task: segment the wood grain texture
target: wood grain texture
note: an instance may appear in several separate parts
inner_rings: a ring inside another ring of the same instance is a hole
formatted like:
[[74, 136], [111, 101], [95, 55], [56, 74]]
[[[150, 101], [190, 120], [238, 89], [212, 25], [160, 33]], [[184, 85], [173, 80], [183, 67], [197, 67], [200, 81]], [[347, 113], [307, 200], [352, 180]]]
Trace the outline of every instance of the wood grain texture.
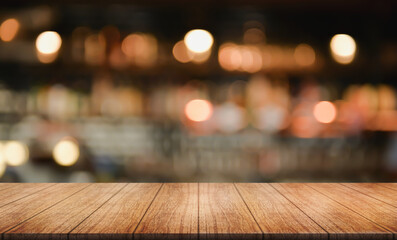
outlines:
[[264, 239], [299, 239], [306, 240], [313, 239], [315, 240], [328, 239], [328, 234], [312, 220], [272, 187], [268, 184], [252, 183], [235, 183], [237, 188], [248, 207], [255, 218], [264, 234]]
[[18, 183], [0, 183], [0, 191], [10, 188], [14, 186], [19, 185]]
[[340, 184], [334, 183], [321, 183], [313, 184], [307, 184], [307, 185], [320, 192], [332, 199], [370, 220], [378, 224], [392, 232], [395, 236], [397, 232], [397, 208], [389, 205], [382, 202], [378, 200], [353, 190]]
[[199, 229], [200, 239], [262, 239], [262, 232], [243, 200], [240, 196], [233, 184], [221, 183], [199, 183]]
[[3, 191], [0, 191], [0, 207], [4, 206], [19, 199], [23, 198], [40, 191], [53, 185], [55, 185], [52, 183], [28, 183], [24, 184], [6, 184]]
[[342, 183], [343, 185], [362, 193], [377, 199], [386, 203], [394, 206], [397, 207], [397, 195], [395, 190], [388, 188], [377, 183]]
[[292, 202], [318, 224], [329, 233], [330, 239], [366, 239], [370, 240], [381, 239], [393, 239], [393, 234], [375, 223], [365, 218], [319, 192], [304, 184], [293, 183], [283, 184], [277, 183], [279, 184], [270, 184]]
[[152, 240], [161, 239], [197, 239], [198, 235], [198, 183], [165, 183], [162, 187], [134, 233], [134, 239], [148, 239]]
[[69, 184], [65, 183], [63, 184], [53, 185], [43, 190], [30, 195], [24, 198], [20, 199], [0, 208], [0, 233], [3, 233], [20, 223], [28, 219], [59, 202], [88, 186], [88, 184]]
[[397, 191], [397, 183], [377, 183], [378, 185], [389, 188], [393, 190]]
[[[127, 184], [119, 184], [115, 183], [111, 184], [100, 183], [91, 185], [57, 204], [24, 222], [4, 234], [4, 239], [24, 239], [28, 240], [35, 239], [68, 239], [68, 233], [74, 229], [80, 223], [123, 188]], [[46, 197], [48, 198], [55, 197], [50, 195]]]
[[299, 184], [289, 183], [281, 184], [243, 183], [168, 183], [72, 184], [63, 183], [59, 184], [0, 184], [0, 231], [2, 239], [69, 239], [73, 240], [86, 239], [215, 239], [281, 239], [285, 240], [302, 239], [345, 239], [349, 240], [370, 239], [397, 239], [397, 209], [396, 205], [397, 191], [395, 183], [357, 184]]
[[162, 184], [158, 183], [141, 183], [143, 184], [130, 183], [94, 213], [84, 221], [75, 229], [69, 234], [69, 239], [77, 240], [78, 239], [105, 239], [109, 240], [116, 239], [132, 239], [133, 233], [149, 206]]

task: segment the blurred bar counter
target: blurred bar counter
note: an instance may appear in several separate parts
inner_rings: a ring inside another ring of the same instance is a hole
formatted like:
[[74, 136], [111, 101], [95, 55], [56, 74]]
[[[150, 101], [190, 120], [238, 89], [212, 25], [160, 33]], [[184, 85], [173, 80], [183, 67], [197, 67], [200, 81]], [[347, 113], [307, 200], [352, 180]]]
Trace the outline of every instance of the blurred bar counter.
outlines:
[[[3, 180], [10, 181], [36, 182], [101, 181], [217, 181], [333, 181], [337, 180], [354, 181], [387, 181], [393, 177], [392, 172], [393, 146], [385, 148], [383, 143], [388, 137], [387, 133], [371, 133], [369, 137], [301, 138], [269, 135], [255, 129], [246, 129], [238, 133], [230, 134], [193, 135], [177, 125], [151, 122], [137, 118], [129, 118], [120, 120], [101, 118], [82, 118], [73, 121], [73, 127], [67, 127], [36, 118], [32, 118], [13, 127], [13, 134], [21, 139], [25, 137], [24, 141], [14, 141], [13, 142], [28, 143], [24, 151], [18, 149], [8, 156], [15, 161], [24, 157], [28, 157], [21, 166], [9, 166]], [[3, 154], [7, 153], [7, 146], [10, 142], [5, 141], [2, 145]], [[53, 134], [40, 134], [40, 130], [50, 131], [56, 129]], [[61, 146], [58, 156], [52, 146]], [[78, 147], [68, 146], [61, 143], [75, 143]], [[75, 159], [70, 159], [74, 154], [78, 154]], [[56, 139], [62, 139], [56, 144]]]

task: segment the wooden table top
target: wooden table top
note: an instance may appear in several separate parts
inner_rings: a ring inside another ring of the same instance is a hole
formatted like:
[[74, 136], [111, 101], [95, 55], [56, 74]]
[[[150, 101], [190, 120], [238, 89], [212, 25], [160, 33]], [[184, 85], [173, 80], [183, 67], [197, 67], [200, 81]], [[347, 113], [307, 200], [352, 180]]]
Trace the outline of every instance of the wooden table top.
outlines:
[[231, 183], [98, 183], [94, 184], [84, 183], [80, 184], [74, 183], [0, 183], [0, 231], [2, 239], [181, 239], [337, 239], [397, 239], [397, 183]]

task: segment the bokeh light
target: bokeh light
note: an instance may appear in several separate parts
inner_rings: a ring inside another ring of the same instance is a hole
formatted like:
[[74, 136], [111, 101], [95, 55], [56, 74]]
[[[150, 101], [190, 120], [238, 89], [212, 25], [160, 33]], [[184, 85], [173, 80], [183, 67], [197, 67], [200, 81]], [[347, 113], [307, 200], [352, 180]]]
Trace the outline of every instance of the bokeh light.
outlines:
[[0, 160], [0, 179], [4, 174], [6, 169], [6, 165], [5, 162]]
[[103, 34], [91, 34], [85, 38], [84, 43], [84, 58], [86, 62], [90, 65], [100, 65], [104, 63], [106, 59], [106, 40]]
[[4, 154], [4, 158], [7, 164], [11, 166], [19, 166], [23, 164], [28, 160], [29, 156], [29, 151], [27, 147], [24, 143], [17, 141], [8, 141], [4, 146], [4, 150], [3, 148]]
[[74, 165], [77, 161], [79, 157], [80, 154], [79, 147], [76, 141], [73, 140], [68, 138], [65, 138], [57, 143], [54, 148], [53, 151], [53, 156], [56, 163], [62, 166], [69, 166]]
[[335, 107], [334, 104], [328, 101], [322, 101], [318, 103], [314, 106], [314, 108], [313, 113], [316, 120], [321, 123], [330, 123], [334, 121], [336, 117], [337, 112]]
[[192, 57], [189, 55], [188, 50], [185, 45], [183, 41], [181, 40], [182, 41], [178, 41], [174, 46], [172, 51], [174, 58], [178, 61], [182, 63], [186, 63], [192, 60]]
[[245, 43], [254, 44], [255, 44], [259, 43], [264, 42], [265, 36], [264, 32], [261, 29], [257, 28], [249, 28], [251, 29], [247, 29], [244, 33], [243, 39]]
[[220, 46], [218, 54], [218, 59], [220, 66], [224, 69], [228, 71], [232, 71], [237, 70], [240, 66], [242, 61], [242, 57], [239, 50], [238, 49], [237, 45], [232, 43], [225, 43]]
[[3, 151], [4, 149], [4, 147], [2, 143], [0, 143], [0, 178], [2, 177], [6, 169], [6, 164]]
[[226, 43], [221, 45], [218, 54], [218, 59], [220, 66], [224, 69], [229, 71], [233, 71], [237, 70], [252, 73], [262, 70], [263, 62], [262, 54], [261, 49], [253, 45], [238, 45], [231, 43]]
[[346, 34], [337, 34], [331, 39], [330, 46], [332, 54], [334, 60], [341, 64], [348, 64], [352, 62], [355, 56], [356, 50], [356, 43], [354, 39], [350, 36]]
[[45, 31], [38, 36], [36, 40], [36, 47], [38, 52], [45, 54], [52, 54], [58, 52], [61, 46], [62, 42], [62, 40], [60, 36], [57, 32], [51, 31]]
[[18, 32], [19, 28], [20, 28], [20, 24], [17, 19], [11, 18], [6, 20], [0, 25], [0, 39], [5, 42], [8, 42], [13, 40]]
[[313, 65], [315, 61], [315, 52], [313, 48], [309, 45], [305, 44], [300, 44], [295, 48], [294, 53], [294, 57], [297, 64], [304, 67]]
[[236, 132], [245, 127], [247, 123], [245, 117], [245, 110], [234, 103], [232, 102], [226, 102], [221, 105], [215, 108], [214, 115], [218, 131], [219, 130], [225, 133], [232, 133]]
[[157, 59], [157, 54], [158, 46], [157, 39], [153, 36], [149, 34], [141, 33], [133, 33], [124, 38], [121, 45], [121, 49], [122, 51], [132, 63], [138, 66], [143, 67], [148, 67], [153, 65]]
[[196, 99], [189, 101], [185, 106], [185, 114], [188, 119], [196, 122], [200, 122], [208, 120], [211, 117], [213, 110], [212, 104], [209, 101], [200, 99]]
[[187, 48], [191, 51], [195, 53], [202, 53], [208, 51], [212, 46], [214, 41], [212, 36], [208, 31], [200, 29], [190, 30], [184, 37], [184, 42]]
[[241, 70], [252, 73], [259, 71], [262, 67], [262, 57], [259, 49], [255, 47], [247, 46], [245, 47], [241, 47], [240, 50], [242, 60], [240, 68]]

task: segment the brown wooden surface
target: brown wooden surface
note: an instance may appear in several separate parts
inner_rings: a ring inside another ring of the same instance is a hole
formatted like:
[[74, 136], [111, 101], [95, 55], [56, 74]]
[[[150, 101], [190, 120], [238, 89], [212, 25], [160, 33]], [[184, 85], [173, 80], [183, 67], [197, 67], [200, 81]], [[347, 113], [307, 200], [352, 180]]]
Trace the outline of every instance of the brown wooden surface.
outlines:
[[3, 233], [9, 230], [13, 227], [29, 219], [63, 200], [67, 200], [67, 196], [68, 197], [77, 192], [88, 186], [88, 184], [56, 184], [58, 185], [53, 185], [43, 190], [39, 189], [36, 193], [32, 194], [27, 197], [18, 200], [10, 204], [4, 206], [0, 208], [0, 233]]
[[251, 183], [237, 183], [236, 186], [251, 212], [257, 221], [260, 227], [265, 234], [265, 239], [288, 239], [292, 235], [297, 237], [294, 239], [313, 239], [315, 240], [328, 239], [328, 234], [318, 225], [287, 199], [278, 192], [269, 184]]
[[307, 184], [307, 185], [320, 192], [326, 196], [345, 206], [350, 209], [364, 217], [370, 220], [391, 231], [396, 237], [397, 231], [397, 208], [389, 205], [382, 202], [376, 199], [361, 193], [357, 194], [357, 192], [347, 187], [340, 184], [334, 183], [321, 183], [313, 184]]
[[393, 186], [393, 185], [388, 183], [389, 187], [381, 183], [380, 184], [362, 183], [343, 183], [343, 185], [362, 193], [377, 199], [394, 206], [397, 207], [397, 189], [394, 189], [396, 190], [389, 188]]
[[[101, 183], [91, 185], [75, 194], [71, 196], [67, 199], [45, 210], [39, 214], [22, 223], [4, 234], [4, 239], [24, 239], [28, 240], [33, 239], [68, 239], [68, 234], [91, 214], [99, 208], [127, 184], [109, 184]], [[54, 197], [54, 195], [49, 195], [48, 198]], [[46, 197], [43, 198], [45, 201]]]
[[140, 223], [134, 234], [134, 239], [146, 239], [150, 240], [161, 239], [197, 239], [198, 235], [198, 183], [170, 183], [168, 184], [164, 184], [149, 208], [146, 214]]
[[32, 194], [54, 185], [55, 184], [49, 183], [42, 183], [44, 184], [36, 183], [27, 183], [22, 185], [18, 184], [6, 184], [2, 186], [3, 191], [0, 191], [0, 207], [8, 204], [19, 199], [26, 197]]
[[397, 240], [397, 183], [318, 183], [270, 183], [157, 183], [69, 184], [65, 183], [55, 184], [14, 184], [0, 183], [0, 227], [1, 239], [152, 239], [283, 239], [287, 240], [298, 239], [393, 239]]
[[[162, 184], [158, 183], [145, 183], [141, 184], [131, 183], [125, 187], [116, 195], [89, 217], [70, 233], [69, 239], [101, 239], [132, 239], [132, 234], [138, 225]], [[109, 221], [104, 221], [104, 219], [109, 219]]]
[[199, 187], [199, 223], [200, 239], [262, 239], [262, 232], [252, 215], [233, 184], [223, 183], [201, 183]]
[[[325, 230], [329, 233], [330, 239], [393, 239], [393, 236], [391, 232], [381, 227], [377, 224], [365, 218], [341, 204], [320, 193], [307, 185], [298, 183], [285, 184], [275, 183], [277, 184], [272, 184], [278, 191], [292, 202]], [[342, 199], [344, 196], [340, 196]]]

